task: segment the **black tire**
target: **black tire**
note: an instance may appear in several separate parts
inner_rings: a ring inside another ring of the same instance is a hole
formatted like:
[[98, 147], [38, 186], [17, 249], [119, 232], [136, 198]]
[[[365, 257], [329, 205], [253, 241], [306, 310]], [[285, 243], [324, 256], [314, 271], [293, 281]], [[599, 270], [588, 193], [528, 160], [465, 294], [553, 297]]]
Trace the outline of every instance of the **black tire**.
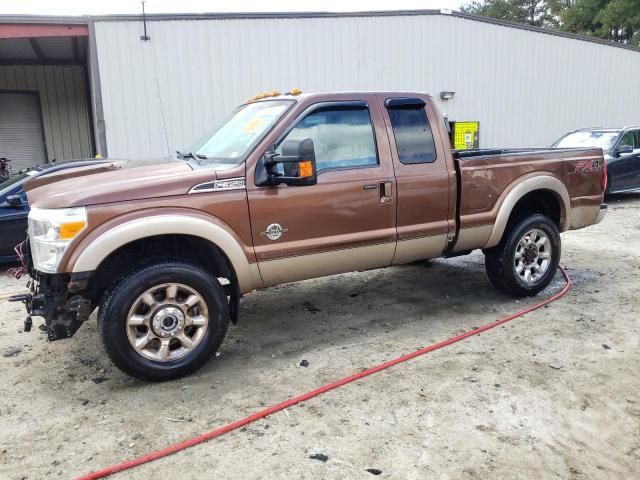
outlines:
[[[212, 274], [196, 264], [181, 260], [156, 262], [138, 267], [124, 276], [107, 289], [100, 304], [98, 316], [99, 330], [104, 347], [111, 360], [121, 370], [129, 375], [143, 380], [154, 381], [170, 380], [190, 374], [202, 366], [216, 353], [224, 338], [228, 327], [229, 319], [228, 303], [223, 288]], [[128, 337], [127, 319], [130, 310], [138, 299], [148, 290], [165, 283], [179, 283], [195, 290], [208, 309], [208, 324], [204, 332], [193, 349], [180, 358], [174, 360], [156, 361], [145, 357], [134, 349]]]
[[[487, 274], [490, 280], [497, 289], [503, 292], [516, 297], [523, 297], [535, 295], [547, 287], [552, 280], [558, 267], [561, 255], [561, 242], [558, 228], [550, 218], [542, 214], [533, 214], [518, 218], [508, 224], [502, 239], [496, 247], [485, 250], [485, 265]], [[541, 276], [534, 281], [527, 282], [517, 274], [515, 266], [516, 250], [521, 239], [529, 232], [536, 229], [545, 233], [551, 246], [550, 258], [547, 268]]]

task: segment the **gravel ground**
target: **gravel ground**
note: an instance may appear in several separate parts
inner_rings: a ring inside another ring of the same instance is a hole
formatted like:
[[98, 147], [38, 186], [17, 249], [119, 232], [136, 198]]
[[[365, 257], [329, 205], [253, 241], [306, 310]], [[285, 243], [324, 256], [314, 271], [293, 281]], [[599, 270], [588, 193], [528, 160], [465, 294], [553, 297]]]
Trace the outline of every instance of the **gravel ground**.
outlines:
[[[113, 478], [326, 478], [479, 478], [640, 478], [640, 194], [610, 197], [610, 213], [602, 224], [563, 235], [563, 260], [576, 286], [567, 297], [511, 323], [316, 398], [210, 442], [119, 475]], [[287, 285], [250, 295], [243, 301], [240, 325], [231, 329], [218, 357], [196, 374], [183, 380], [154, 385], [132, 380], [111, 366], [101, 348], [94, 317], [71, 339], [48, 344], [36, 324], [32, 333], [22, 333], [22, 306], [0, 302], [0, 473], [2, 479], [70, 478], [148, 452], [224, 424], [335, 379], [449, 337], [522, 308], [535, 300], [515, 301], [496, 292], [485, 277], [482, 254], [475, 253], [467, 257], [326, 278]], [[0, 279], [0, 296], [22, 289], [24, 281]], [[549, 295], [563, 286], [560, 275], [542, 296]]]

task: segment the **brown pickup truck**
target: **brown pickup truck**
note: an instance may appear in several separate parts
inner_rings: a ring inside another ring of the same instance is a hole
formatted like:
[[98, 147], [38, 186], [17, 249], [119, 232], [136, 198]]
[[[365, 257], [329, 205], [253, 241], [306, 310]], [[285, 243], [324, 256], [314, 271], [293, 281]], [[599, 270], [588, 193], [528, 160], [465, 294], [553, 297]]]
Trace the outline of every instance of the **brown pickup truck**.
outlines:
[[426, 259], [455, 256], [483, 249], [489, 279], [499, 290], [515, 296], [534, 295], [549, 285], [560, 260], [560, 232], [584, 227], [600, 221], [607, 209], [602, 203], [606, 172], [601, 149], [491, 150], [452, 151], [446, 124], [429, 95], [411, 92], [302, 94], [295, 92], [259, 96], [237, 108], [222, 125], [175, 159], [164, 163], [114, 161], [64, 171], [32, 180], [26, 187], [31, 210], [25, 256], [32, 278], [30, 294], [21, 297], [30, 315], [45, 317], [49, 340], [70, 337], [97, 307], [99, 328], [106, 351], [116, 365], [130, 375], [149, 380], [171, 379], [190, 373], [205, 363], [219, 348], [230, 322], [237, 323], [240, 297], [249, 292], [279, 284], [345, 272], [379, 268]]

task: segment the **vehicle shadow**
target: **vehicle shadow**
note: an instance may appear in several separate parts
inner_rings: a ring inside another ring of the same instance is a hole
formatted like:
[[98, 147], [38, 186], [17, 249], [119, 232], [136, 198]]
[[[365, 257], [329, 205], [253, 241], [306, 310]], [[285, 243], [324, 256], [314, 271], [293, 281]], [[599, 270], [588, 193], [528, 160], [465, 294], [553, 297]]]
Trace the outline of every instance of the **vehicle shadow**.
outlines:
[[640, 191], [634, 191], [636, 192], [631, 192], [611, 194], [606, 195], [604, 200], [606, 204], [607, 203], [615, 205], [622, 204], [635, 203], [640, 201]]
[[[243, 302], [238, 326], [231, 328], [221, 350], [224, 362], [211, 362], [203, 368], [203, 375], [214, 375], [226, 368], [221, 364], [234, 365], [250, 362], [269, 362], [275, 357], [299, 361], [303, 355], [316, 352], [325, 346], [358, 343], [367, 333], [366, 342], [382, 337], [392, 329], [404, 329], [413, 342], [421, 345], [442, 340], [458, 332], [476, 327], [535, 302], [535, 299], [524, 299], [516, 303], [514, 299], [497, 291], [485, 275], [482, 254], [477, 253], [468, 257], [434, 261], [365, 272], [340, 275], [280, 286], [248, 296]], [[550, 287], [539, 296], [544, 297], [562, 286], [562, 277], [558, 275]], [[406, 353], [399, 350], [391, 353]]]

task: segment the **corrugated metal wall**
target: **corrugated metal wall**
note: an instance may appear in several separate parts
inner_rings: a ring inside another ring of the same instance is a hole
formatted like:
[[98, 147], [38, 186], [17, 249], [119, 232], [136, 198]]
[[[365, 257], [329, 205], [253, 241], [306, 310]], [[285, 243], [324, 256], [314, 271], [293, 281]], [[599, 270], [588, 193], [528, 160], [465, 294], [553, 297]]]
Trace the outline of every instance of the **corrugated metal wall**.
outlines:
[[640, 123], [640, 53], [620, 48], [445, 15], [404, 16], [150, 21], [147, 25], [151, 41], [141, 42], [142, 23], [134, 21], [102, 21], [95, 26], [109, 156], [128, 157], [165, 156], [188, 145], [222, 119], [230, 110], [250, 96], [263, 91], [299, 87], [306, 91], [351, 90], [424, 90], [437, 97], [441, 90], [456, 91], [455, 99], [439, 104], [451, 119], [481, 121], [481, 147], [546, 146], [568, 130], [583, 126]]
[[19, 90], [39, 91], [48, 161], [93, 157], [91, 130], [83, 66], [70, 66], [17, 65], [15, 66], [0, 66], [0, 90], [21, 91]]

